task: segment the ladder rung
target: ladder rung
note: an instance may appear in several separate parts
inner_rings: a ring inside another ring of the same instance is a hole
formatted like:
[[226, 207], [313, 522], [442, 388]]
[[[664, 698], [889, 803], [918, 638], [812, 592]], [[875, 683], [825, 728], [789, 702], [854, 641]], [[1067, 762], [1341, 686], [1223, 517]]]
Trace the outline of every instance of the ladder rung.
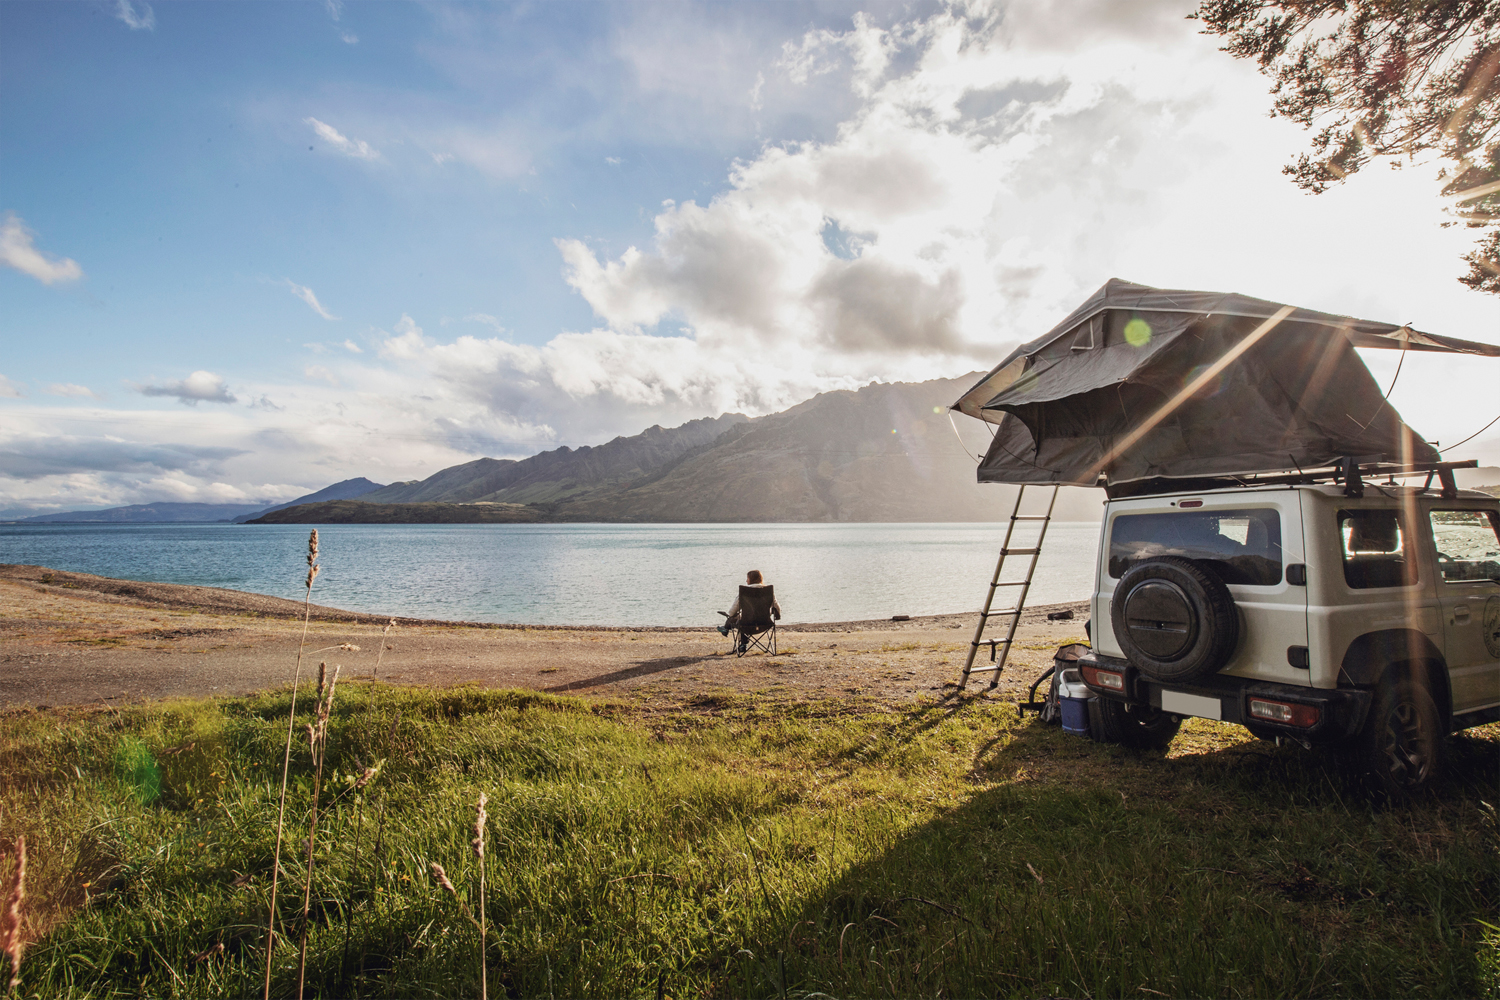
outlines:
[[971, 641], [971, 646], [977, 647], [985, 645], [999, 646], [1000, 645], [1008, 645], [1013, 641], [1009, 639], [999, 639], [993, 640], [986, 639], [982, 640]]
[[1015, 555], [1029, 555], [1038, 553], [1040, 551], [1039, 547], [1003, 549], [1001, 551], [1002, 556]]
[[996, 671], [1001, 670], [1001, 666], [997, 664], [998, 665], [975, 666], [969, 669], [969, 673], [978, 673]]
[[1016, 608], [1011, 609], [986, 611], [981, 613], [985, 618], [991, 617], [1012, 616], [1019, 614], [1021, 609]]
[[1010, 519], [1014, 521], [1050, 521], [1050, 515], [1012, 515]]
[[1027, 580], [1021, 581], [1006, 581], [992, 582], [990, 586], [993, 588], [1000, 587], [1026, 586], [1031, 581]]

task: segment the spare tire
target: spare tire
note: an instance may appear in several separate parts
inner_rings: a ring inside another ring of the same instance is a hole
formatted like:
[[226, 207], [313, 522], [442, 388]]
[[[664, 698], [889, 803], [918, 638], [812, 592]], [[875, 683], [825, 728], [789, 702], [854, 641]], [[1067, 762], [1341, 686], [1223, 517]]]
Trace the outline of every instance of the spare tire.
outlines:
[[1226, 664], [1238, 644], [1240, 620], [1228, 587], [1210, 570], [1185, 558], [1164, 556], [1136, 563], [1122, 575], [1110, 605], [1114, 633], [1129, 661], [1148, 677], [1161, 682], [1186, 682], [1216, 673]]

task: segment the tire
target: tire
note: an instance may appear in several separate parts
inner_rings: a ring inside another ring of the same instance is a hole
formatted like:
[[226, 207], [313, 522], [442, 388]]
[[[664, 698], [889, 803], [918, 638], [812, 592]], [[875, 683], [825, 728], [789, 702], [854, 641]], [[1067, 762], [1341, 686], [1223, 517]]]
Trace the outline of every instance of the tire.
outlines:
[[1095, 697], [1089, 703], [1090, 729], [1095, 739], [1102, 743], [1112, 743], [1142, 749], [1163, 749], [1168, 746], [1180, 728], [1181, 720], [1158, 709], [1137, 706], [1130, 709], [1122, 702], [1104, 697]]
[[1116, 637], [1128, 660], [1150, 679], [1168, 683], [1187, 682], [1217, 673], [1230, 659], [1239, 641], [1239, 615], [1227, 586], [1212, 572], [1186, 558], [1160, 557], [1136, 563], [1122, 575], [1111, 604], [1111, 619]]
[[1353, 761], [1374, 793], [1393, 801], [1412, 800], [1431, 790], [1442, 775], [1445, 740], [1439, 712], [1424, 684], [1414, 678], [1396, 681], [1386, 680], [1378, 689], [1364, 727], [1352, 747]]

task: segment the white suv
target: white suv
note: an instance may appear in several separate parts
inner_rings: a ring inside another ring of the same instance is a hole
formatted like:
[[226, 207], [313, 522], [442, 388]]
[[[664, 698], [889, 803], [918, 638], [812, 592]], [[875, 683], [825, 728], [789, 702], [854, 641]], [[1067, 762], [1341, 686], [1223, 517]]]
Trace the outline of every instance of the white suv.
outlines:
[[1091, 729], [1099, 740], [1141, 746], [1166, 745], [1186, 716], [1240, 723], [1258, 736], [1343, 747], [1383, 793], [1399, 797], [1424, 789], [1440, 773], [1445, 733], [1500, 719], [1500, 500], [1481, 493], [1455, 490], [1448, 471], [1442, 491], [1362, 482], [1356, 473], [1343, 485], [1296, 483], [1232, 487], [1113, 498], [1107, 503], [1092, 603], [1093, 651], [1078, 662], [1083, 680], [1098, 697], [1091, 705]]

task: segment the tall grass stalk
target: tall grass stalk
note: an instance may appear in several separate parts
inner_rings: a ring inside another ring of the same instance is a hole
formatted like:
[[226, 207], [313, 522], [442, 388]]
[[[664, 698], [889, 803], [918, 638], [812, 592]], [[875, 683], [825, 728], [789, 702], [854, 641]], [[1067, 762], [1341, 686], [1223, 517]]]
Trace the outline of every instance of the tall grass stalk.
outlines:
[[15, 863], [3, 906], [0, 910], [0, 952], [8, 957], [12, 973], [8, 981], [7, 993], [13, 992], [19, 985], [20, 968], [24, 949], [22, 937], [23, 910], [25, 899], [26, 842], [24, 834], [16, 838], [14, 851]]
[[318, 694], [314, 725], [309, 726], [310, 749], [315, 765], [314, 785], [311, 816], [307, 840], [306, 870], [304, 888], [304, 903], [301, 917], [298, 976], [298, 1000], [302, 1000], [304, 994], [312, 880], [314, 875], [315, 849], [321, 790], [328, 738], [328, 721], [341, 666], [336, 665], [331, 679], [327, 675], [327, 663], [322, 661], [319, 670]]
[[386, 636], [398, 624], [393, 617], [389, 622], [382, 630], [380, 642], [380, 648], [377, 653], [377, 659], [372, 672], [372, 681], [378, 680], [378, 672], [383, 653], [387, 647]]
[[287, 727], [273, 861], [273, 870], [267, 916], [266, 954], [265, 958], [263, 1000], [270, 1000], [272, 968], [275, 945], [275, 918], [277, 891], [281, 866], [281, 849], [283, 840], [286, 799], [295, 719], [296, 699], [310, 619], [310, 595], [313, 582], [321, 569], [316, 561], [319, 554], [317, 529], [312, 529], [309, 538], [307, 559], [308, 569], [305, 580], [304, 615], [304, 628], [299, 645]]
[[487, 795], [481, 791], [478, 801], [475, 828], [475, 836], [472, 842], [474, 852], [479, 862], [479, 929], [481, 945], [480, 954], [481, 990], [481, 1000], [487, 1000], [487, 931], [485, 915], [485, 831], [487, 820]]

